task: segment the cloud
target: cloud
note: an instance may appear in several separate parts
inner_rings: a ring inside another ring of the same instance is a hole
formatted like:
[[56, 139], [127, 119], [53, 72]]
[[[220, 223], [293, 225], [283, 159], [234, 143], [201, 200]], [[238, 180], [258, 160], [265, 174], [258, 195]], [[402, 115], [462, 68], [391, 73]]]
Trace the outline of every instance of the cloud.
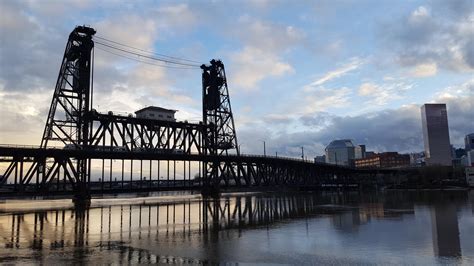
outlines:
[[166, 5], [158, 7], [152, 15], [157, 21], [156, 26], [161, 30], [165, 30], [169, 33], [173, 33], [177, 31], [190, 30], [199, 24], [198, 18], [195, 12], [190, 8], [188, 4], [182, 3], [183, 4]]
[[[0, 40], [0, 80], [4, 86], [4, 90], [11, 91], [30, 91], [34, 89], [54, 86], [53, 82], [49, 82], [57, 75], [59, 64], [64, 48], [64, 42], [60, 46], [58, 31], [47, 30], [47, 26], [38, 21], [34, 16], [24, 10], [20, 2], [8, 1], [0, 1], [1, 16], [0, 21], [0, 33], [2, 37]], [[57, 64], [50, 63], [54, 56], [54, 54], [58, 54], [57, 59]], [[65, 32], [64, 36], [68, 36]]]
[[473, 119], [474, 115], [474, 78], [457, 86], [450, 86], [437, 93], [431, 102], [438, 103], [447, 103], [448, 121], [450, 128], [450, 137], [452, 142], [459, 145], [466, 134], [474, 132], [474, 124]]
[[414, 67], [415, 68], [411, 71], [411, 75], [415, 77], [427, 77], [436, 75], [437, 71], [437, 64], [435, 63], [427, 63], [423, 64], [420, 64]]
[[[350, 104], [349, 98], [353, 90], [345, 86], [332, 87], [334, 86], [326, 86], [325, 83], [343, 76], [350, 72], [355, 70], [365, 63], [365, 60], [358, 58], [351, 58], [349, 62], [336, 69], [326, 73], [316, 80], [306, 85], [302, 86], [296, 95], [295, 99], [289, 103], [288, 111], [294, 114], [303, 115], [318, 112], [326, 111], [330, 109], [346, 107]], [[301, 102], [303, 98], [303, 104]]]
[[326, 88], [322, 86], [317, 87], [312, 87], [311, 89], [305, 88], [305, 93], [304, 104], [302, 104], [300, 108], [296, 107], [297, 111], [298, 110], [302, 109], [304, 114], [312, 113], [317, 112], [326, 111], [331, 108], [341, 108], [349, 105], [349, 97], [352, 93], [352, 90], [346, 87], [336, 88]]
[[364, 64], [364, 60], [363, 60], [359, 58], [352, 58], [349, 63], [346, 64], [337, 69], [331, 71], [325, 74], [321, 77], [315, 81], [310, 84], [310, 86], [318, 86], [323, 84], [334, 79], [340, 78], [349, 72], [357, 69], [362, 65]]
[[[157, 27], [157, 23], [154, 18], [142, 16], [135, 14], [124, 14], [123, 16], [108, 18], [95, 23], [93, 27], [97, 30], [97, 35], [120, 43], [124, 43], [130, 46], [140, 48], [146, 50], [152, 50], [154, 43], [158, 36]], [[99, 38], [95, 42], [102, 42]]]
[[364, 83], [360, 86], [359, 91], [359, 95], [364, 96], [372, 95], [373, 94], [378, 92], [379, 91], [378, 87], [374, 84], [370, 83]]
[[381, 84], [377, 84], [370, 82], [366, 82], [360, 85], [357, 93], [361, 96], [370, 98], [370, 101], [366, 102], [369, 106], [373, 104], [380, 105], [384, 105], [391, 101], [401, 99], [403, 98], [405, 93], [411, 89], [412, 89], [414, 85], [406, 82], [392, 79], [388, 80]]
[[23, 92], [16, 92], [6, 91], [0, 82], [0, 143], [19, 143], [24, 144], [39, 145], [43, 131], [52, 93], [48, 94], [41, 92], [31, 92], [27, 94]]
[[243, 48], [230, 54], [231, 64], [232, 65], [230, 73], [235, 73], [230, 77], [230, 81], [238, 87], [248, 91], [258, 89], [258, 83], [263, 80], [269, 77], [278, 77], [287, 74], [294, 73], [294, 69], [290, 64], [284, 60], [283, 55], [299, 44], [305, 37], [304, 32], [292, 26], [272, 23], [265, 21], [254, 19], [248, 16], [241, 16], [234, 30], [229, 31], [231, 34], [239, 39], [243, 44]]
[[245, 47], [244, 49], [238, 52], [231, 54], [231, 59], [236, 70], [231, 72], [230, 81], [233, 86], [237, 86], [246, 90], [255, 90], [259, 81], [269, 77], [277, 77], [285, 74], [294, 72], [293, 67], [289, 64], [284, 62], [275, 54], [253, 47]]
[[420, 6], [413, 10], [410, 14], [384, 25], [379, 29], [384, 40], [383, 45], [390, 48], [389, 53], [393, 55], [397, 63], [401, 65], [410, 67], [415, 66], [414, 72], [415, 76], [427, 76], [436, 73], [434, 66], [458, 72], [474, 71], [474, 27], [472, 27], [474, 20], [474, 6], [470, 0], [465, 0], [461, 1], [432, 1], [430, 6]]
[[256, 19], [246, 15], [239, 17], [237, 29], [230, 32], [235, 36], [236, 36], [247, 46], [253, 47], [270, 52], [283, 52], [301, 43], [305, 39], [305, 34], [302, 30], [290, 25], [280, 24], [274, 23], [267, 21]]

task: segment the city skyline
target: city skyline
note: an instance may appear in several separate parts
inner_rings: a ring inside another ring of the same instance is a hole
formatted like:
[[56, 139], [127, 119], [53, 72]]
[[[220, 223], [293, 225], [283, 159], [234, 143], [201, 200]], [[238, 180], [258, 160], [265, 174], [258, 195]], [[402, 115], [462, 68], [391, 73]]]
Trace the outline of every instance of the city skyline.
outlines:
[[[95, 27], [99, 35], [147, 50], [194, 59], [204, 63], [213, 58], [221, 58], [226, 65], [231, 99], [239, 139], [244, 153], [263, 153], [262, 139], [266, 140], [268, 154], [279, 154], [299, 157], [303, 145], [308, 159], [322, 153], [331, 140], [349, 138], [360, 144], [366, 144], [368, 150], [409, 152], [424, 150], [419, 109], [426, 102], [447, 103], [451, 142], [457, 147], [463, 146], [464, 136], [474, 131], [472, 119], [474, 96], [474, 55], [472, 51], [472, 8], [467, 1], [417, 1], [396, 4], [376, 1], [341, 3], [326, 2], [289, 4], [284, 2], [246, 1], [242, 4], [228, 3], [163, 2], [150, 9], [147, 2], [127, 3], [126, 12], [114, 7], [114, 2], [93, 3], [85, 1], [71, 2], [67, 5], [53, 2], [24, 2], [2, 1], [0, 30], [2, 34], [0, 83], [1, 143], [39, 144], [67, 35], [75, 25], [86, 24]], [[177, 71], [139, 64], [96, 49], [94, 105], [98, 110], [131, 113], [145, 106], [152, 105], [179, 110], [176, 115], [179, 120], [199, 120], [201, 113], [200, 70]], [[67, 12], [68, 8], [77, 9], [72, 15]]]

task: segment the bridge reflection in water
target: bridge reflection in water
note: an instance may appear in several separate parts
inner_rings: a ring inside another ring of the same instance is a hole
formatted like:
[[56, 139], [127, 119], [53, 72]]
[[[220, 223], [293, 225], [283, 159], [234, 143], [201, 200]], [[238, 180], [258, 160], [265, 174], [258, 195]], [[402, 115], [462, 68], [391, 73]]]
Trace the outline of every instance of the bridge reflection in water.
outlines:
[[[0, 254], [5, 261], [41, 262], [60, 261], [64, 259], [80, 262], [87, 261], [99, 263], [104, 262], [161, 263], [204, 263], [225, 260], [225, 254], [220, 254], [219, 249], [211, 248], [205, 243], [221, 243], [231, 238], [228, 234], [241, 235], [242, 230], [267, 228], [279, 224], [297, 220], [307, 221], [308, 217], [321, 218], [328, 218], [334, 229], [344, 234], [357, 232], [360, 226], [370, 223], [370, 219], [397, 221], [402, 221], [404, 216], [412, 217], [415, 213], [415, 203], [426, 198], [401, 196], [394, 194], [389, 197], [368, 195], [328, 193], [320, 194], [241, 194], [229, 195], [216, 199], [205, 200], [193, 195], [170, 198], [166, 201], [161, 198], [143, 198], [139, 200], [132, 200], [132, 204], [125, 204], [125, 199], [112, 199], [105, 205], [84, 209], [65, 208], [25, 212], [15, 212], [0, 216], [0, 244], [4, 249]], [[433, 246], [436, 256], [461, 257], [461, 249], [456, 211], [448, 213], [451, 217], [442, 217], [447, 213], [435, 213], [441, 210], [435, 205], [431, 210], [432, 223], [439, 225], [433, 229]], [[454, 197], [458, 201], [467, 201], [467, 193]], [[184, 255], [173, 255], [176, 248], [185, 249]], [[442, 235], [453, 231], [458, 232], [448, 238]], [[452, 206], [443, 201], [442, 206]], [[107, 256], [103, 257], [101, 252], [106, 252]], [[449, 220], [443, 223], [440, 219]]]

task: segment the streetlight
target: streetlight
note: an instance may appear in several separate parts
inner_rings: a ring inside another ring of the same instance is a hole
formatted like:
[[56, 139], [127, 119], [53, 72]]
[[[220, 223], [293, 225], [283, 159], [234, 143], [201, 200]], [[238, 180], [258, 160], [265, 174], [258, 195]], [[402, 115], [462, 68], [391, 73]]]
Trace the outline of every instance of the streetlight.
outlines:
[[263, 142], [264, 150], [264, 155], [266, 158], [266, 144], [265, 140], [259, 140]]
[[304, 147], [302, 146], [301, 148], [302, 154], [301, 157], [303, 161], [304, 159]]
[[241, 154], [241, 147], [242, 143], [241, 142], [238, 146], [238, 152], [237, 150], [239, 157]]

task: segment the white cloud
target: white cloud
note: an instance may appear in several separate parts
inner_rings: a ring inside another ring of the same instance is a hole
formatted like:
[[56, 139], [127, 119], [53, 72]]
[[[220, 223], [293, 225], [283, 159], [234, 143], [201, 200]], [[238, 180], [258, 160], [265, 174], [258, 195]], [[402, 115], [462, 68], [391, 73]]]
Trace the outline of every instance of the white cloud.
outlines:
[[49, 107], [52, 91], [44, 90], [29, 93], [19, 92], [10, 92], [4, 90], [3, 84], [0, 84], [0, 143], [17, 143], [35, 145], [39, 145], [42, 132], [44, 127], [47, 114], [47, 109]]
[[166, 30], [172, 33], [178, 29], [181, 31], [190, 29], [197, 25], [199, 21], [195, 13], [190, 8], [188, 4], [182, 4], [168, 5], [159, 7], [153, 15], [157, 22], [157, 27], [163, 30]]
[[[472, 72], [474, 69], [474, 43], [473, 38], [474, 34], [472, 1], [464, 1], [433, 1], [430, 6], [421, 6], [412, 11], [408, 16], [402, 17], [398, 20], [388, 22], [380, 29], [386, 41], [383, 45], [390, 48], [389, 53], [394, 53], [395, 59], [401, 66], [415, 67], [415, 71], [414, 75], [419, 76], [427, 76], [435, 73], [433, 66], [435, 63], [437, 68], [442, 68], [457, 72]], [[419, 67], [425, 67], [425, 69], [416, 70]], [[429, 64], [431, 68], [427, 68]]]
[[366, 82], [360, 85], [357, 93], [361, 96], [370, 98], [369, 105], [366, 105], [370, 107], [375, 104], [380, 106], [386, 104], [391, 101], [402, 99], [404, 94], [415, 85], [408, 83], [402, 81], [392, 80], [381, 84], [377, 84], [370, 82]]
[[237, 36], [244, 44], [244, 46], [249, 46], [264, 50], [270, 53], [279, 53], [284, 52], [293, 47], [301, 43], [305, 37], [305, 32], [291, 25], [279, 24], [257, 19], [247, 16], [241, 16], [239, 19], [235, 29], [230, 31], [233, 36]]
[[304, 114], [310, 114], [316, 112], [326, 111], [331, 108], [339, 108], [346, 107], [351, 104], [349, 102], [349, 97], [352, 93], [352, 90], [346, 87], [331, 89], [320, 86], [316, 87], [313, 87], [310, 91], [306, 90], [305, 93], [306, 95], [304, 103], [300, 107], [296, 107], [296, 111], [302, 109]]
[[243, 50], [232, 54], [231, 58], [234, 64], [235, 69], [229, 77], [232, 84], [245, 90], [252, 90], [257, 89], [257, 83], [262, 80], [268, 77], [277, 77], [288, 73], [292, 73], [294, 70], [291, 65], [282, 61], [279, 57], [274, 54], [264, 51], [254, 47], [245, 47]]
[[378, 92], [378, 87], [374, 84], [366, 82], [367, 83], [363, 83], [359, 88], [359, 92], [358, 90], [359, 95], [364, 96], [372, 95], [373, 94]]
[[415, 77], [426, 77], [433, 76], [437, 74], [437, 64], [433, 62], [434, 63], [430, 63], [420, 64], [414, 67], [415, 68], [411, 71], [411, 75]]
[[349, 63], [346, 64], [337, 69], [336, 69], [325, 74], [321, 77], [315, 81], [310, 84], [310, 86], [318, 86], [323, 84], [331, 80], [342, 77], [343, 76], [349, 72], [357, 69], [362, 65], [364, 64], [364, 60], [363, 60], [359, 58], [352, 58]]
[[276, 77], [295, 72], [294, 69], [282, 56], [296, 46], [305, 38], [304, 32], [290, 25], [276, 24], [260, 20], [254, 19], [248, 16], [241, 16], [235, 28], [227, 33], [238, 37], [243, 44], [243, 48], [230, 54], [232, 69], [236, 69], [230, 72], [235, 73], [229, 77], [232, 83], [238, 87], [248, 91], [257, 89], [259, 82], [269, 77]]
[[[130, 14], [112, 18], [110, 18], [100, 21], [94, 25], [98, 36], [113, 40], [117, 42], [126, 44], [130, 46], [152, 51], [153, 44], [157, 38], [157, 23], [153, 18], [141, 16], [134, 14]], [[99, 38], [96, 42], [102, 42]]]
[[[447, 87], [435, 94], [433, 101], [438, 101], [442, 99], [451, 99], [468, 96], [474, 97], [474, 79], [471, 79], [459, 85], [451, 86]], [[472, 102], [466, 106], [464, 107], [473, 108], [474, 106], [474, 102]]]
[[413, 11], [410, 17], [410, 20], [415, 23], [426, 18], [430, 16], [430, 12], [428, 8], [424, 6], [419, 6], [418, 8]]

